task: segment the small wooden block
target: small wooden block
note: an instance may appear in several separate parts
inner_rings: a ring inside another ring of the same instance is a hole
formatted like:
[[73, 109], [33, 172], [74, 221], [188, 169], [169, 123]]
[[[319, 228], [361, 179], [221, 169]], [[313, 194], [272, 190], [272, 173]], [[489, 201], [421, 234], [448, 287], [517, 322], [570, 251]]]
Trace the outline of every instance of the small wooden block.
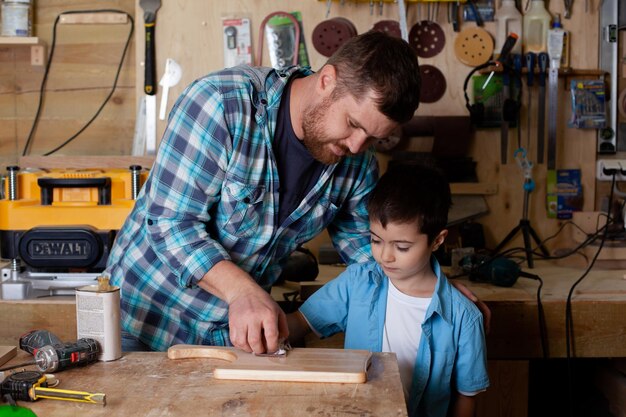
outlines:
[[17, 347], [13, 346], [0, 346], [0, 366], [12, 359], [12, 358], [16, 356]]

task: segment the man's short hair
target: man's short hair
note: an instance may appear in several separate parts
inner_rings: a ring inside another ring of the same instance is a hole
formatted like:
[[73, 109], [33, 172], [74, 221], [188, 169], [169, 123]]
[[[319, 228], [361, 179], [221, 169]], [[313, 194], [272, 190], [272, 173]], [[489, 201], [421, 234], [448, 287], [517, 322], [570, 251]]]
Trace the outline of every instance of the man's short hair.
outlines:
[[406, 223], [417, 221], [420, 232], [428, 235], [429, 244], [446, 227], [448, 219], [448, 213], [452, 203], [449, 184], [442, 172], [433, 166], [418, 162], [392, 162], [369, 196], [368, 207], [370, 220], [378, 220], [385, 228], [388, 223]]
[[421, 82], [417, 54], [408, 43], [401, 39], [393, 37], [377, 31], [370, 31], [350, 39], [339, 48], [328, 60], [326, 64], [335, 66], [337, 73], [337, 86], [335, 96], [348, 93], [357, 99], [363, 98], [368, 92], [373, 91], [379, 111], [390, 119], [400, 123], [404, 123], [412, 118], [419, 104]]

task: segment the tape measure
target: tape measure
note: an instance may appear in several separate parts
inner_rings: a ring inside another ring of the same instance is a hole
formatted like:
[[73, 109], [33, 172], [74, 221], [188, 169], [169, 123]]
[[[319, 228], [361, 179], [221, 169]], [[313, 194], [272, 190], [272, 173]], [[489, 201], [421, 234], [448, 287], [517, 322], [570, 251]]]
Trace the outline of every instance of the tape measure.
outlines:
[[106, 394], [98, 393], [92, 393], [59, 389], [48, 388], [48, 381], [46, 375], [37, 371], [22, 371], [13, 374], [7, 377], [0, 386], [0, 392], [3, 397], [7, 395], [16, 401], [34, 401], [43, 398], [69, 401], [78, 402], [82, 402], [105, 405]]

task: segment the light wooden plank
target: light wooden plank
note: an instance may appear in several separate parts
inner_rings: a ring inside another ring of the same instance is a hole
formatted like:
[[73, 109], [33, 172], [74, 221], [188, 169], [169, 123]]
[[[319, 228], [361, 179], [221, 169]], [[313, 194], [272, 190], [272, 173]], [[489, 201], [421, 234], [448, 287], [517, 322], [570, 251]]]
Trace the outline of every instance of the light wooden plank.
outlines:
[[17, 350], [16, 346], [0, 346], [0, 366], [7, 362], [16, 356], [16, 352]]
[[498, 193], [498, 184], [492, 183], [450, 183], [451, 194], [464, 195], [492, 195]]
[[2, 36], [0, 39], [0, 46], [2, 45], [6, 46], [11, 45], [34, 45], [39, 43], [39, 37], [18, 37], [20, 36], [12, 37], [6, 37]]
[[64, 14], [60, 16], [59, 23], [62, 24], [126, 24], [128, 21], [128, 15], [121, 13], [116, 13], [112, 12], [110, 13], [80, 13]]
[[221, 359], [225, 361], [214, 369], [213, 376], [218, 379], [272, 381], [313, 382], [344, 383], [365, 383], [367, 379], [367, 370], [371, 357], [371, 352], [364, 350], [327, 349], [319, 348], [295, 348], [286, 352], [283, 357], [258, 356], [235, 348], [193, 345], [174, 345], [168, 349], [168, 357], [174, 360], [200, 358], [207, 359]]

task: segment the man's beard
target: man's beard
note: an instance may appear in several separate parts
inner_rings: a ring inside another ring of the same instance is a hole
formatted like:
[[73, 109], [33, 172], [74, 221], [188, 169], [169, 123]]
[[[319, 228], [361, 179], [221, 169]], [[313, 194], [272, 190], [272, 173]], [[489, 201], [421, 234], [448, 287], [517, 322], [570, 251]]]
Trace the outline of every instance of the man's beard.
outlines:
[[[327, 113], [333, 101], [332, 97], [326, 97], [320, 104], [307, 108], [303, 115], [302, 130], [303, 128], [303, 144], [314, 158], [324, 164], [328, 165], [338, 163], [342, 158], [331, 151], [327, 145], [336, 141], [327, 137], [324, 132], [324, 117]], [[349, 150], [343, 146], [336, 144], [334, 145], [339, 147], [347, 154], [349, 154]]]

